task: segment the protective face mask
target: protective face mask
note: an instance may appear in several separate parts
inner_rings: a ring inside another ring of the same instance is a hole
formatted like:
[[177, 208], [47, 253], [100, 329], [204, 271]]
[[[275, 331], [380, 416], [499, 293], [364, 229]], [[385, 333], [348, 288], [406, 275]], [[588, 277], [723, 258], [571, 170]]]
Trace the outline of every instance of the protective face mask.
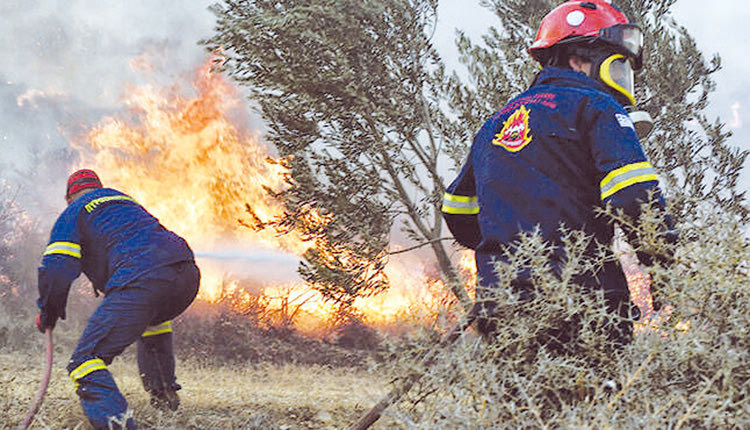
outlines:
[[604, 59], [599, 67], [599, 76], [600, 80], [615, 91], [618, 98], [626, 102], [625, 105], [635, 106], [634, 89], [634, 73], [629, 59], [623, 55], [619, 54], [615, 54]]

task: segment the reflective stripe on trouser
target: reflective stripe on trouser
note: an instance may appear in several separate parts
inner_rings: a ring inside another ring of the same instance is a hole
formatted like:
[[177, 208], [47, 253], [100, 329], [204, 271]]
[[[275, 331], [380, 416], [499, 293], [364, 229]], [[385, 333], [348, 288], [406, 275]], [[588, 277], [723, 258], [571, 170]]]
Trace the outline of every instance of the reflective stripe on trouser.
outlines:
[[150, 393], [155, 394], [159, 392], [170, 390], [175, 391], [180, 387], [176, 384], [175, 367], [175, 361], [173, 351], [173, 335], [170, 328], [170, 331], [155, 335], [144, 333], [137, 344], [137, 356], [139, 373], [145, 390]]
[[171, 319], [160, 324], [152, 326], [147, 327], [147, 329], [142, 333], [141, 337], [146, 337], [158, 335], [166, 333], [172, 333], [172, 324]]
[[82, 363], [70, 371], [70, 376], [77, 388], [76, 392], [79, 397], [84, 412], [95, 429], [137, 429], [134, 420], [128, 417], [128, 405], [125, 399], [120, 393], [114, 380], [103, 360], [98, 358], [93, 358]]

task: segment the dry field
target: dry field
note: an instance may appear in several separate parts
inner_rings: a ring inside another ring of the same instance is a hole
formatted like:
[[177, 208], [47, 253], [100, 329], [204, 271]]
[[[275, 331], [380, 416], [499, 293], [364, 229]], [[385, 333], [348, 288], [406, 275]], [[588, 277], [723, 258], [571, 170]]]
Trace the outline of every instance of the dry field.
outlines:
[[[191, 360], [178, 362], [178, 380], [183, 386], [181, 393], [182, 404], [178, 412], [161, 413], [151, 408], [148, 402], [148, 396], [142, 388], [132, 353], [126, 353], [123, 357], [117, 358], [110, 368], [134, 411], [140, 429], [341, 429], [352, 423], [358, 415], [375, 403], [387, 391], [387, 383], [360, 369], [327, 368], [320, 366], [280, 365], [210, 366]], [[12, 429], [23, 420], [28, 406], [36, 393], [43, 366], [40, 347], [40, 356], [20, 353], [0, 353], [0, 414], [6, 418], [0, 425], [1, 429]], [[49, 389], [43, 405], [31, 429], [90, 429], [78, 402], [71, 383], [64, 369], [69, 351], [56, 351], [55, 364]], [[388, 421], [384, 419], [376, 428], [386, 426]]]
[[[137, 374], [133, 347], [113, 363], [111, 370], [134, 411], [141, 429], [344, 429], [386, 394], [394, 377], [403, 377], [413, 372], [423, 377], [373, 428], [423, 430], [614, 429], [750, 429], [750, 337], [746, 336], [750, 321], [750, 270], [750, 243], [736, 237], [738, 226], [719, 217], [704, 220], [711, 234], [698, 234], [681, 248], [679, 264], [653, 269], [650, 276], [671, 310], [662, 321], [649, 321], [631, 345], [617, 349], [607, 340], [606, 329], [610, 319], [602, 301], [581, 293], [572, 282], [560, 280], [544, 263], [550, 259], [543, 244], [532, 236], [520, 245], [511, 265], [497, 267], [505, 288], [498, 288], [498, 330], [491, 343], [468, 334], [443, 351], [427, 370], [417, 364], [424, 351], [433, 349], [443, 330], [425, 330], [417, 335], [376, 343], [377, 337], [353, 324], [337, 341], [312, 341], [285, 329], [259, 327], [256, 320], [221, 307], [197, 304], [175, 323], [175, 343], [183, 403], [179, 413], [160, 413], [151, 408]], [[33, 326], [33, 316], [22, 311], [33, 307], [21, 294], [0, 300], [0, 419], [0, 428], [13, 428], [22, 420], [42, 373], [42, 338]], [[69, 308], [69, 319], [56, 328], [55, 366], [49, 393], [33, 429], [88, 429], [64, 366], [95, 302], [75, 294]], [[539, 293], [531, 300], [519, 301], [509, 282], [526, 264], [532, 267]], [[575, 338], [565, 344], [561, 353], [549, 350], [549, 329], [574, 326]], [[571, 258], [563, 274], [577, 273], [579, 258]], [[574, 242], [573, 256], [583, 253], [581, 242]]]

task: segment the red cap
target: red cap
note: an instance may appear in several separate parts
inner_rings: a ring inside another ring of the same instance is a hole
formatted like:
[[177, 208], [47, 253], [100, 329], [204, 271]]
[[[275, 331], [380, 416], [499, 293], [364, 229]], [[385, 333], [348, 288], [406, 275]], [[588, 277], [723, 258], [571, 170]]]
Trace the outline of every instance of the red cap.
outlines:
[[74, 194], [84, 189], [93, 188], [102, 188], [102, 184], [97, 174], [93, 170], [85, 169], [80, 169], [69, 176], [67, 183], [66, 199], [70, 198]]

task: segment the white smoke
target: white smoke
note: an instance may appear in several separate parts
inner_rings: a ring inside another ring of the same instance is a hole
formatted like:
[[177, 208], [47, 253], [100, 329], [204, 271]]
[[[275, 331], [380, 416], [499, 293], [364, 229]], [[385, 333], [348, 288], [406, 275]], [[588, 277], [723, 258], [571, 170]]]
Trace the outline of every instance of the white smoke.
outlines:
[[[76, 156], [69, 143], [79, 138], [91, 125], [123, 108], [120, 99], [126, 85], [168, 85], [191, 73], [207, 56], [199, 40], [210, 37], [215, 17], [207, 8], [213, 2], [209, 0], [178, 2], [163, 0], [132, 0], [120, 2], [104, 2], [96, 0], [3, 0], [0, 6], [0, 143], [0, 176], [19, 190], [23, 205], [46, 220], [62, 210], [65, 179]], [[154, 66], [144, 73], [143, 63]]]
[[129, 62], [135, 57], [145, 54], [161, 69], [183, 73], [203, 61], [203, 50], [196, 42], [210, 36], [215, 17], [206, 8], [213, 2], [203, 1], [176, 2], [163, 0], [130, 0], [126, 2], [103, 2], [95, 0], [68, 0], [64, 2], [37, 0], [4, 0], [0, 10], [0, 25], [3, 29], [0, 38], [0, 52], [4, 61], [0, 69], [6, 81], [38, 90], [45, 93], [61, 93], [83, 101], [90, 106], [108, 108], [117, 103], [124, 82], [139, 84], [141, 73], [132, 71]]

